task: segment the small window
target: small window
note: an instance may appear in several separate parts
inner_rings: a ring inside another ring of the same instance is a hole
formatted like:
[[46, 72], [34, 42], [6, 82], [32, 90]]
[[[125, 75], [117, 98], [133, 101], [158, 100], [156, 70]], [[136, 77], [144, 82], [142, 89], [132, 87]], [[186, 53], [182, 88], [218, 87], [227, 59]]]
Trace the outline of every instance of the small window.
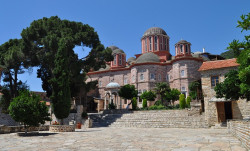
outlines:
[[169, 75], [167, 73], [166, 77], [166, 81], [170, 81]]
[[151, 37], [149, 37], [150, 49], [149, 47], [150, 52], [152, 49], [152, 45], [151, 47], [152, 42], [151, 41]]
[[124, 99], [124, 104], [127, 104], [127, 99]]
[[116, 60], [116, 55], [114, 55], [114, 61], [113, 59], [114, 63], [112, 64], [116, 65], [117, 59]]
[[144, 74], [140, 74], [140, 81], [143, 81], [144, 79]]
[[147, 39], [145, 37], [145, 52], [147, 52]]
[[161, 74], [158, 75], [158, 80], [161, 81]]
[[212, 76], [211, 79], [211, 86], [214, 87], [219, 83], [219, 77], [217, 76]]
[[181, 77], [184, 77], [185, 75], [185, 71], [183, 70], [181, 70]]
[[151, 73], [150, 76], [150, 80], [155, 80], [155, 74]]
[[186, 50], [185, 50], [187, 54], [188, 52], [188, 45], [186, 45]]
[[160, 50], [162, 50], [163, 44], [162, 46], [163, 42], [163, 37], [161, 37], [160, 42]]
[[119, 65], [122, 65], [122, 54], [120, 54], [119, 57]]
[[142, 94], [142, 91], [140, 90], [138, 90], [138, 95]]
[[125, 78], [124, 79], [124, 85], [129, 83], [126, 81], [129, 79]]
[[135, 82], [135, 76], [133, 74], [132, 78], [132, 81]]
[[167, 40], [168, 39], [164, 38], [164, 50], [167, 50]]
[[155, 36], [155, 41], [154, 39], [155, 45], [155, 50], [157, 50], [157, 44], [158, 44], [157, 40], [157, 36]]
[[183, 45], [180, 45], [180, 50], [182, 54], [183, 52]]
[[102, 87], [102, 81], [99, 81], [99, 87]]
[[183, 87], [182, 86], [181, 91], [186, 91], [186, 89], [187, 88]]

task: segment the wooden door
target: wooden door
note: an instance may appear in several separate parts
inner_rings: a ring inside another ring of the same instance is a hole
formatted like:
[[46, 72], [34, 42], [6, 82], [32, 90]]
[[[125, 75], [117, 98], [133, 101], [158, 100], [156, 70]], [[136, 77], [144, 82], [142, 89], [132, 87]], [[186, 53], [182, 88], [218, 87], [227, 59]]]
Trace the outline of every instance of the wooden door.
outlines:
[[224, 106], [224, 102], [217, 102], [216, 104], [217, 108], [218, 122], [219, 123], [227, 121], [226, 120], [225, 116], [225, 112], [224, 108], [225, 110]]

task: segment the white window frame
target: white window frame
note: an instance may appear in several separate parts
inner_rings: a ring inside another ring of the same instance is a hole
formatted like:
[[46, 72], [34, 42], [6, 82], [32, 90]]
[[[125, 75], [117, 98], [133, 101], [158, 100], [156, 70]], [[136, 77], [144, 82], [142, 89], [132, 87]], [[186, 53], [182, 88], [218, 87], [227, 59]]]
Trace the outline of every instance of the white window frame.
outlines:
[[181, 74], [180, 72], [181, 76], [181, 77], [185, 77], [185, 70], [181, 70]]
[[126, 76], [124, 79], [124, 85], [128, 84], [128, 78]]
[[155, 74], [154, 73], [150, 73], [150, 80], [155, 80]]
[[103, 81], [99, 80], [99, 87], [102, 87], [102, 82]]
[[150, 35], [149, 39], [149, 43], [150, 47], [149, 50], [152, 51], [152, 40]]
[[140, 75], [140, 81], [144, 81], [144, 74], [142, 72]]

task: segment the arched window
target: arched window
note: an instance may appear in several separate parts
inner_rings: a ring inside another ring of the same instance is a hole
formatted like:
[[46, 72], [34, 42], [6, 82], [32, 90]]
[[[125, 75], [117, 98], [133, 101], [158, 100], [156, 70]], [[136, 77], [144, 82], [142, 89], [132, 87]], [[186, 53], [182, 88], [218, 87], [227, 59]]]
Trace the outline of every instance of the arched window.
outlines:
[[163, 37], [161, 37], [160, 40], [160, 50], [162, 50], [163, 44], [162, 46], [163, 41]]
[[127, 84], [128, 84], [128, 80], [125, 76], [124, 81], [124, 85]]
[[119, 65], [122, 65], [122, 54], [119, 54]]
[[140, 81], [143, 81], [144, 79], [144, 74], [140, 74]]
[[178, 53], [178, 51], [176, 46], [175, 45], [176, 56]]
[[145, 52], [147, 52], [147, 38], [145, 38]]
[[180, 45], [180, 50], [182, 54], [183, 52], [183, 45]]
[[113, 62], [114, 60], [114, 65], [116, 65], [117, 60], [116, 55], [114, 55], [114, 59]]
[[135, 75], [132, 76], [132, 81], [135, 82]]
[[181, 70], [181, 77], [184, 77], [185, 75], [185, 71], [183, 70]]
[[188, 53], [188, 45], [186, 45], [186, 49], [185, 52]]
[[155, 36], [155, 41], [154, 39], [155, 45], [155, 50], [157, 50], [157, 46], [158, 44], [157, 40], [157, 36]]
[[158, 80], [161, 81], [161, 74], [158, 75]]
[[155, 74], [151, 73], [150, 76], [150, 80], [155, 80]]
[[151, 37], [149, 37], [150, 49], [149, 47], [150, 52], [152, 49], [152, 45], [151, 47], [152, 44]]
[[164, 50], [167, 50], [167, 40], [168, 39], [164, 38]]

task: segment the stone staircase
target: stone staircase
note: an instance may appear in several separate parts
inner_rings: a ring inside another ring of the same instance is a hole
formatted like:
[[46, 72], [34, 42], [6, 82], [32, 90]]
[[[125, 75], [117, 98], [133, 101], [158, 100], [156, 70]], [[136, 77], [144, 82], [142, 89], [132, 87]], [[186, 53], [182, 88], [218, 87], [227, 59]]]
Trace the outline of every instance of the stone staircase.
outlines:
[[199, 115], [199, 112], [194, 111], [180, 110], [160, 110], [156, 111], [137, 111], [125, 113], [101, 114], [91, 114], [90, 117], [93, 121], [93, 127], [102, 127], [106, 126], [113, 127], [128, 127], [149, 128], [207, 128], [208, 126], [207, 122], [204, 119], [204, 115]]

